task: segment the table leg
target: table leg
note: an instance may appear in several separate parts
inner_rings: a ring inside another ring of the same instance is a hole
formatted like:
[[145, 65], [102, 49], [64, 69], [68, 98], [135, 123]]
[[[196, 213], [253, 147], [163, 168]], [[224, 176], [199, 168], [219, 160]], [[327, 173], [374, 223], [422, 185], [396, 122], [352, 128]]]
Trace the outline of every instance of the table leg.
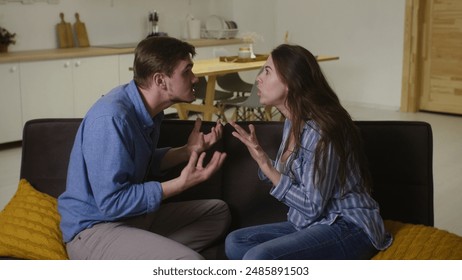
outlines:
[[211, 121], [213, 115], [218, 109], [214, 106], [215, 94], [216, 75], [209, 75], [208, 78], [207, 84], [206, 95], [204, 105], [205, 106], [204, 111], [203, 117], [205, 121]]
[[181, 104], [175, 104], [173, 105], [174, 107], [177, 111], [179, 119], [184, 120], [188, 119], [188, 111], [186, 109], [185, 110]]

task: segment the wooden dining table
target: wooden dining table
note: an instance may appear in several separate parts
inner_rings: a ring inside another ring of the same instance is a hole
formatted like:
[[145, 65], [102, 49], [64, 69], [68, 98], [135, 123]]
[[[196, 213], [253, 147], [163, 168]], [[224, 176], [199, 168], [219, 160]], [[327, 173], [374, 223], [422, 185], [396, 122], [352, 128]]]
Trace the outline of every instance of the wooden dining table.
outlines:
[[[196, 103], [179, 103], [174, 105], [178, 113], [178, 117], [183, 120], [188, 119], [188, 115], [189, 111], [197, 112], [203, 114], [203, 120], [207, 121], [211, 121], [214, 114], [219, 114], [220, 110], [214, 103], [215, 97], [216, 79], [218, 75], [222, 75], [230, 73], [254, 70], [259, 69], [265, 64], [266, 60], [267, 59], [244, 62], [230, 61], [223, 61], [223, 59], [217, 58], [212, 59], [194, 60], [193, 73], [198, 77], [204, 76], [207, 77], [207, 85], [205, 97], [202, 104]], [[318, 55], [316, 59], [320, 62], [325, 61], [338, 60], [339, 56], [332, 56]]]

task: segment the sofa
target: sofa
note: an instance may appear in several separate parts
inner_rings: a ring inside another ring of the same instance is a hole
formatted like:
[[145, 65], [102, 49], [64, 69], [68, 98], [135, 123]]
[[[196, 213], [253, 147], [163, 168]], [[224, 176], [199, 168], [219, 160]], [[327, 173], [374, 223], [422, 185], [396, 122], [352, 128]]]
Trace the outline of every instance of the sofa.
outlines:
[[[381, 214], [385, 221], [386, 227], [395, 237], [392, 247], [378, 253], [373, 259], [462, 259], [462, 237], [434, 227], [432, 159], [433, 155], [432, 130], [428, 123], [413, 121], [355, 121], [361, 132], [373, 180], [373, 197], [379, 202]], [[195, 199], [216, 198], [224, 200], [229, 206], [232, 216], [230, 230], [253, 225], [281, 221], [286, 219], [287, 207], [268, 194], [271, 186], [259, 180], [257, 174], [257, 165], [250, 156], [245, 146], [232, 136], [233, 127], [225, 125], [222, 139], [211, 150], [226, 151], [227, 155], [224, 166], [208, 180], [164, 202]], [[29, 121], [24, 125], [20, 179], [39, 194], [44, 196], [53, 210], [47, 209], [44, 216], [56, 215], [55, 204], [56, 199], [64, 190], [69, 156], [81, 119], [39, 119]], [[193, 121], [165, 119], [162, 125], [159, 146], [183, 146], [193, 127]], [[251, 123], [255, 125], [257, 135], [263, 148], [272, 158], [276, 155], [281, 139], [283, 122], [239, 122], [244, 127]], [[31, 259], [53, 258], [66, 258], [66, 255], [36, 255], [31, 257], [31, 253], [50, 246], [46, 243], [31, 245], [28, 252], [12, 253], [3, 247], [13, 247], [22, 242], [4, 238], [2, 243], [2, 233], [4, 229], [0, 228], [0, 255], [4, 258], [22, 258]], [[207, 259], [226, 259], [224, 252], [224, 237], [202, 253]], [[182, 165], [171, 169], [156, 180], [164, 180], [177, 176], [182, 169]], [[52, 229], [46, 229], [55, 233], [53, 238], [47, 237], [46, 241], [60, 238], [58, 214]], [[16, 194], [0, 216], [0, 224], [4, 212], [13, 213], [15, 209], [7, 209], [20, 194]], [[216, 124], [212, 122], [203, 122], [202, 129], [206, 133]], [[18, 223], [32, 215], [25, 214], [16, 219]], [[25, 234], [32, 236], [35, 232]], [[33, 206], [39, 203], [31, 202]]]

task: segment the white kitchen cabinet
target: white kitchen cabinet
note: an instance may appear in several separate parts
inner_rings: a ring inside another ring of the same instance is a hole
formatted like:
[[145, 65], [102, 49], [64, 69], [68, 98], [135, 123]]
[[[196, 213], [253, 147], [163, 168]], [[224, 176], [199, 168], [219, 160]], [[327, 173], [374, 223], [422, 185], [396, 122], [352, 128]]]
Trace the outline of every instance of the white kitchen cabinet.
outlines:
[[[0, 57], [0, 144], [15, 141], [21, 140], [23, 124], [29, 120], [39, 118], [56, 118], [83, 117], [86, 112], [99, 97], [118, 85], [127, 83], [133, 79], [133, 67], [134, 53], [127, 53], [126, 49], [120, 50], [109, 48], [77, 48], [66, 50], [43, 50], [12, 55], [18, 60], [12, 61], [10, 56]], [[198, 54], [194, 59], [200, 59], [235, 54], [241, 41], [237, 40], [223, 43], [227, 40], [212, 40], [207, 44], [196, 48]]]
[[22, 126], [21, 103], [20, 91], [19, 68], [19, 63], [7, 63], [5, 64], [0, 64], [0, 139], [0, 143], [6, 143], [20, 140], [22, 136]]
[[110, 91], [113, 88], [119, 85], [119, 68], [118, 55], [113, 56], [106, 56], [82, 58], [73, 60], [73, 64], [74, 112], [74, 117], [83, 117], [91, 106], [103, 95]]
[[60, 118], [83, 117], [94, 102], [100, 97], [119, 84], [118, 61], [118, 55], [112, 56], [105, 56], [55, 60], [28, 62], [21, 63], [21, 81], [22, 111], [23, 123], [30, 119], [41, 118]]
[[22, 105], [22, 112], [23, 122], [33, 119], [40, 118], [62, 118], [74, 116], [73, 101], [73, 86], [72, 67], [71, 60], [52, 60], [46, 61], [20, 62], [21, 95]]
[[132, 68], [133, 66], [134, 58], [134, 54], [122, 54], [124, 55], [119, 55], [119, 70], [120, 84], [125, 84], [129, 82], [133, 79], [133, 75], [134, 73]]

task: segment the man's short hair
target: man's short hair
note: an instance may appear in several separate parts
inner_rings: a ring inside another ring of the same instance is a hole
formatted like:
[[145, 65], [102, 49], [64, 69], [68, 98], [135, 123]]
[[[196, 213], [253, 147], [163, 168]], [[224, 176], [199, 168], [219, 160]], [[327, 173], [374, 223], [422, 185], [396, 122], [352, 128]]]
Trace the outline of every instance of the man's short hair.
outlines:
[[164, 36], [162, 37], [148, 37], [140, 42], [135, 49], [134, 69], [134, 80], [137, 85], [142, 88], [147, 88], [151, 85], [152, 76], [156, 73], [163, 73], [170, 77], [172, 75], [175, 68], [181, 60], [185, 60], [194, 57], [196, 53], [194, 46], [188, 43], [172, 37]]

